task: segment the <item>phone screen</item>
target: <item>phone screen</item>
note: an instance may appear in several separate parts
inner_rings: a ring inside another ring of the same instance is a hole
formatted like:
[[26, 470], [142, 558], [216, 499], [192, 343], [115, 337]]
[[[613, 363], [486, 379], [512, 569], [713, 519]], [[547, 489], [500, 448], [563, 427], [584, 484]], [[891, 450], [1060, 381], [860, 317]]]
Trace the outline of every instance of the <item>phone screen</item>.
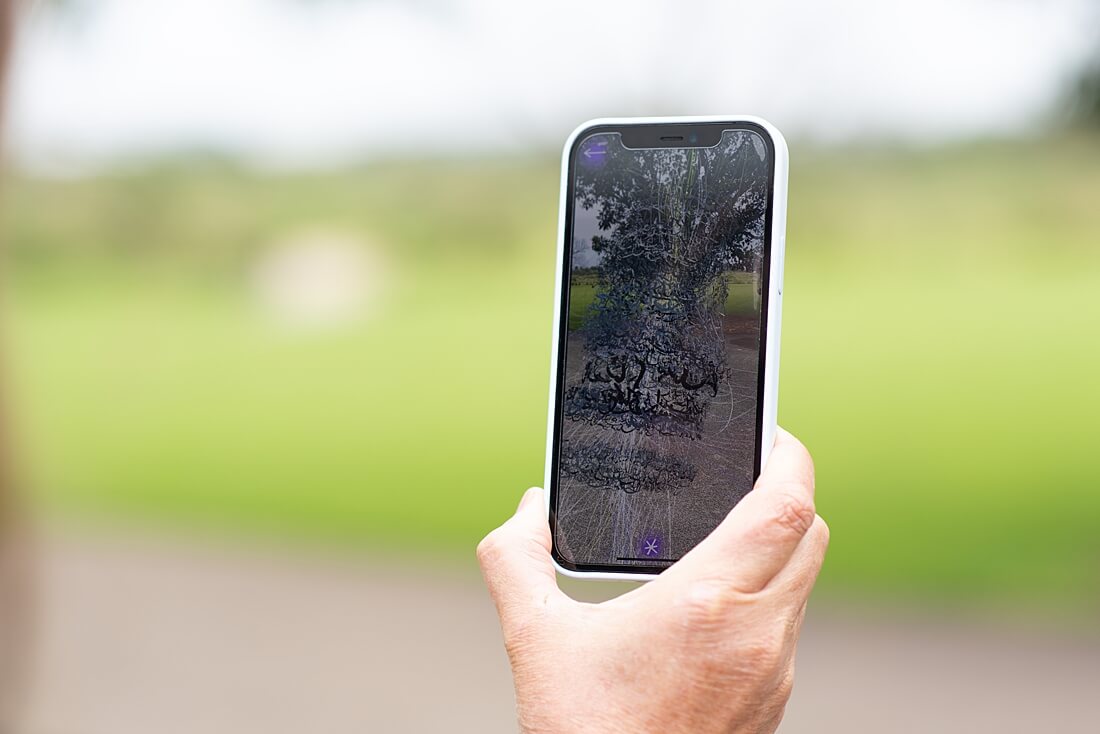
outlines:
[[566, 569], [650, 573], [666, 568], [708, 535], [752, 486], [759, 471], [771, 196], [775, 152], [768, 133], [749, 123], [729, 123], [710, 131], [713, 145], [686, 146], [695, 133], [645, 137], [634, 126], [594, 128], [577, 138], [568, 159], [564, 267], [561, 312], [551, 513], [555, 557]]

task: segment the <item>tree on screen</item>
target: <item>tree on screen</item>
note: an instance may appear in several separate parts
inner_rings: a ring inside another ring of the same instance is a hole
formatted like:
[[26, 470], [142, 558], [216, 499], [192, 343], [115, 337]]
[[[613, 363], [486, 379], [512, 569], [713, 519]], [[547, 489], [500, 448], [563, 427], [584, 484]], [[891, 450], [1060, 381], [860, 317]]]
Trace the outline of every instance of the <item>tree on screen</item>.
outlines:
[[583, 330], [588, 356], [582, 379], [566, 391], [566, 414], [573, 419], [622, 431], [698, 438], [706, 408], [726, 377], [720, 321], [727, 295], [726, 272], [755, 270], [762, 252], [767, 198], [768, 165], [763, 144], [755, 134], [728, 132], [714, 148], [633, 150], [609, 144], [605, 166], [579, 170], [575, 203], [585, 209], [596, 209], [600, 233], [591, 238], [591, 249], [600, 255], [601, 286]]

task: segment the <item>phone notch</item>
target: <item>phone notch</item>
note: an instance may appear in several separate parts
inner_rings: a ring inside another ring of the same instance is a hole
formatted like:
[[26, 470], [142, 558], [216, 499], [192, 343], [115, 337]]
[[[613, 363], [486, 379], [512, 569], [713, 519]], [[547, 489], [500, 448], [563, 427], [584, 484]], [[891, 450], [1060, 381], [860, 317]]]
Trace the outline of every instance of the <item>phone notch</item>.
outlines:
[[681, 148], [685, 147], [698, 148], [711, 148], [719, 144], [725, 126], [718, 124], [679, 124], [642, 125], [626, 127], [621, 130], [621, 140], [623, 147], [631, 149], [647, 149], [668, 147]]

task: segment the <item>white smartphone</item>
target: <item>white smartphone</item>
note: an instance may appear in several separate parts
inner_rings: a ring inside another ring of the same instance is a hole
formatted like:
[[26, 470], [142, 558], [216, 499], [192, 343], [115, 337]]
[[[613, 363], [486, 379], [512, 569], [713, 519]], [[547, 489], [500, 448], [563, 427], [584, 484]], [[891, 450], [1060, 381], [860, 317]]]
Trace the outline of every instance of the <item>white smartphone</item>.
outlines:
[[642, 580], [654, 578], [707, 536], [752, 488], [775, 440], [788, 164], [787, 145], [777, 128], [754, 116], [715, 117], [599, 119], [580, 125], [567, 140], [563, 155], [545, 486], [555, 565], [565, 575], [586, 578]]

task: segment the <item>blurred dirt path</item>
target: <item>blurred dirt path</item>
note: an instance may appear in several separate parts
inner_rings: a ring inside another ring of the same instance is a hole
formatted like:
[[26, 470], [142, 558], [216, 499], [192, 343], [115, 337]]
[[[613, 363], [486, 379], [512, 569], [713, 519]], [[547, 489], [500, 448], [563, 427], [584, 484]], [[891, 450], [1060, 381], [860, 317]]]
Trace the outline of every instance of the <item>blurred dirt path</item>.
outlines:
[[[108, 541], [55, 536], [43, 545], [40, 561], [40, 600], [36, 655], [23, 734], [271, 734], [395, 732], [514, 732], [510, 680], [493, 613], [473, 568], [398, 573], [373, 560], [185, 545], [161, 540]], [[811, 613], [800, 654], [798, 683], [781, 733], [1033, 732], [1100, 731], [1100, 639], [993, 628], [988, 625], [843, 616], [833, 609]]]

